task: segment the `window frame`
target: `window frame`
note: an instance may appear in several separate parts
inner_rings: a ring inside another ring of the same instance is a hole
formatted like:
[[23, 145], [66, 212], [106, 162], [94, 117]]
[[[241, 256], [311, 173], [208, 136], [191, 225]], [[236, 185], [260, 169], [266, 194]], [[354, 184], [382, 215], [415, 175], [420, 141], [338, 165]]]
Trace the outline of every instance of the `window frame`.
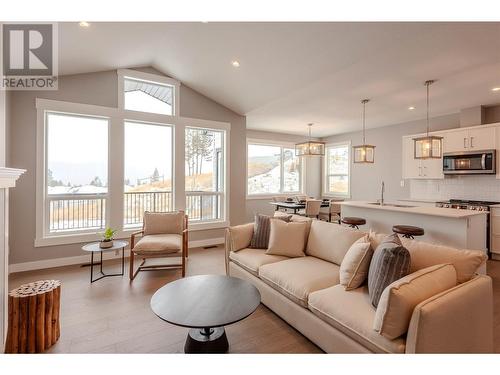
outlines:
[[[124, 165], [125, 155], [124, 142], [125, 122], [130, 121], [172, 126], [173, 136], [172, 202], [174, 210], [184, 210], [186, 205], [184, 147], [186, 127], [197, 127], [224, 131], [224, 162], [225, 166], [224, 171], [225, 188], [223, 217], [216, 221], [189, 222], [189, 230], [193, 231], [223, 228], [229, 226], [230, 198], [229, 178], [230, 166], [230, 135], [231, 123], [189, 118], [178, 116], [179, 92], [180, 83], [177, 82], [175, 96], [175, 116], [128, 110], [123, 110], [123, 101], [116, 107], [110, 107], [36, 98], [37, 122], [36, 127], [37, 131], [36, 194], [36, 234], [34, 242], [35, 247], [80, 243], [97, 240], [98, 236], [95, 230], [81, 231], [70, 233], [47, 235], [46, 230], [48, 223], [45, 215], [49, 213], [45, 206], [46, 202], [47, 144], [46, 140], [47, 132], [45, 117], [46, 112], [54, 112], [95, 117], [108, 118], [108, 187], [106, 206], [106, 225], [118, 230], [115, 238], [128, 238], [132, 232], [139, 228], [124, 228], [123, 221]], [[147, 74], [153, 82], [174, 81], [169, 78], [128, 70], [118, 70], [118, 87], [123, 86], [123, 71], [127, 72], [126, 76], [142, 79]]]
[[[344, 141], [346, 142], [329, 143], [325, 145], [325, 156], [323, 160], [322, 177], [323, 182], [322, 185], [322, 195], [327, 197], [338, 198], [351, 198], [351, 164], [352, 160], [351, 147], [351, 141]], [[347, 147], [348, 153], [348, 164], [347, 162], [348, 169], [347, 174], [328, 174], [329, 166], [328, 150], [332, 148], [338, 148], [340, 147]], [[337, 193], [329, 191], [329, 176], [348, 176], [348, 190], [346, 194]]]
[[[246, 173], [246, 182], [245, 186], [246, 198], [247, 200], [258, 199], [269, 199], [276, 196], [284, 196], [303, 195], [304, 191], [305, 181], [304, 182], [305, 175], [306, 163], [302, 159], [300, 160], [299, 181], [299, 191], [295, 192], [283, 192], [284, 180], [284, 174], [283, 151], [284, 148], [291, 149], [295, 149], [295, 144], [290, 142], [270, 141], [259, 139], [247, 138], [246, 145], [246, 165], [245, 169]], [[250, 194], [248, 193], [248, 149], [249, 145], [273, 146], [281, 148], [280, 161], [280, 193], [275, 193]]]
[[161, 116], [166, 116], [179, 117], [179, 104], [180, 86], [180, 82], [171, 78], [149, 73], [127, 69], [117, 69], [118, 81], [118, 108], [130, 113], [151, 113], [149, 112], [145, 112], [125, 109], [124, 104], [125, 104], [124, 95], [125, 95], [124, 88], [124, 80], [128, 78], [133, 80], [137, 80], [169, 86], [173, 88], [173, 96], [172, 115], [167, 115], [157, 114]]

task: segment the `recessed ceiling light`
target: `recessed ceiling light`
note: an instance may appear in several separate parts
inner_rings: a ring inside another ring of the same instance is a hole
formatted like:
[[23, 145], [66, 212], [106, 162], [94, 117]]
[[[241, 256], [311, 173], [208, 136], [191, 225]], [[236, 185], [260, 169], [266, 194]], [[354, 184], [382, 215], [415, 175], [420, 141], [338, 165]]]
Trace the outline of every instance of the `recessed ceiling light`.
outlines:
[[490, 90], [495, 92], [497, 91], [500, 91], [500, 87], [495, 87]]
[[84, 27], [86, 28], [90, 26], [90, 25], [89, 23], [85, 21], [81, 21], [79, 24], [80, 27]]
[[235, 60], [231, 62], [232, 66], [237, 68], [241, 66], [240, 65], [239, 61]]
[[414, 110], [417, 108], [413, 106], [411, 106], [407, 108], [409, 109], [407, 110]]

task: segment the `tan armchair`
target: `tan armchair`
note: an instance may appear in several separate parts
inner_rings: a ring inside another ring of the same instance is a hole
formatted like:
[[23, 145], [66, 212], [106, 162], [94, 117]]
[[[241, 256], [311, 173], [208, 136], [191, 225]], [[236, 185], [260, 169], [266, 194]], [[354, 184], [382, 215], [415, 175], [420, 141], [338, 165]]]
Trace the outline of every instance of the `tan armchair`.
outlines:
[[[186, 262], [188, 255], [188, 218], [184, 211], [172, 212], [146, 212], [144, 214], [142, 230], [132, 234], [130, 244], [130, 268], [129, 275], [131, 282], [140, 271], [148, 271], [153, 270], [181, 268], [183, 277], [185, 276]], [[147, 265], [145, 260], [149, 258], [180, 258], [181, 262], [174, 264], [157, 264]], [[135, 257], [139, 257], [143, 260], [135, 271], [134, 266]]]

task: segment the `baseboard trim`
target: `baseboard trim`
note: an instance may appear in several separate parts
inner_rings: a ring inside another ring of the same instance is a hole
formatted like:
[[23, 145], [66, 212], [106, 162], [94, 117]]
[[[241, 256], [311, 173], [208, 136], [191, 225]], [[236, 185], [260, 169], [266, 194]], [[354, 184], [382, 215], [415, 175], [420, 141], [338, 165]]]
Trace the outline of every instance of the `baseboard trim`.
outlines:
[[[55, 258], [37, 261], [18, 263], [9, 265], [9, 274], [12, 273], [29, 271], [73, 265], [89, 263], [90, 259], [89, 254], [84, 255], [68, 257]], [[218, 245], [224, 243], [224, 237], [216, 238], [203, 240], [189, 241], [189, 248]], [[121, 257], [121, 254], [113, 252], [103, 253], [103, 259], [106, 260], [117, 259]], [[130, 250], [125, 250], [125, 257], [129, 257], [130, 253]]]

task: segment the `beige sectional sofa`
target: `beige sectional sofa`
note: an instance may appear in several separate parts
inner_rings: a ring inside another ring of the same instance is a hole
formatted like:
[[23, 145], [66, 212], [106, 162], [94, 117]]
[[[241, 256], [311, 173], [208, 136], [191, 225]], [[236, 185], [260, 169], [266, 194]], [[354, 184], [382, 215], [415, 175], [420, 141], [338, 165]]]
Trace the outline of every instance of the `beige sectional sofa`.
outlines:
[[[462, 250], [411, 240], [402, 240], [410, 252], [412, 263], [411, 272], [442, 263], [450, 263], [455, 266], [459, 284], [418, 304], [414, 309], [407, 333], [393, 340], [386, 338], [374, 330], [373, 326], [376, 310], [370, 302], [366, 285], [348, 292], [339, 282], [339, 267], [351, 244], [367, 233], [330, 223], [312, 219], [304, 257], [292, 258], [266, 254], [265, 249], [248, 249], [253, 232], [253, 223], [228, 228], [226, 232], [226, 274], [250, 281], [259, 289], [264, 304], [326, 352], [331, 353], [487, 353], [493, 351], [493, 317], [492, 282], [490, 277], [476, 274], [477, 269], [485, 260], [484, 254], [478, 251]], [[385, 235], [370, 233], [370, 241], [374, 249]], [[307, 220], [302, 217], [293, 215], [292, 221]]]

